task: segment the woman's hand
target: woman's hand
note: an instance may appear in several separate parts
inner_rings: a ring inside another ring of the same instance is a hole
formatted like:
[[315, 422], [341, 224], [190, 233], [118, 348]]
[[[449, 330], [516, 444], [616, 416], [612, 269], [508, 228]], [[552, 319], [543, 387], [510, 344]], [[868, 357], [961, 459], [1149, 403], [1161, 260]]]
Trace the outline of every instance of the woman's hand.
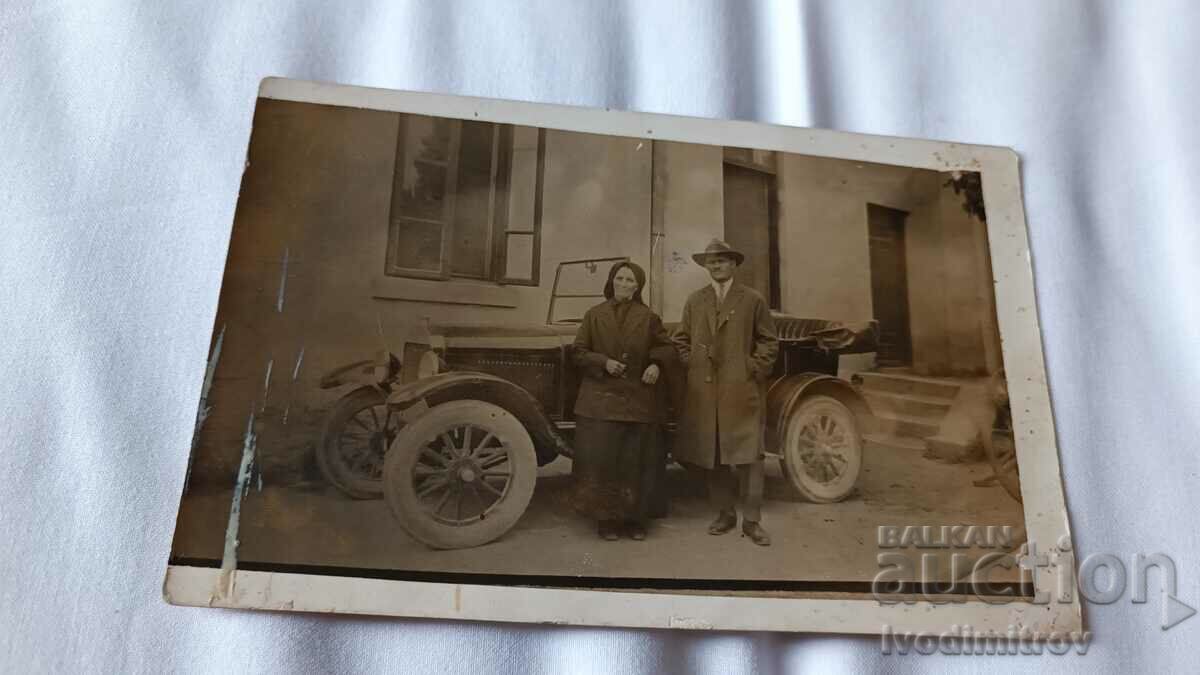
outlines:
[[623, 363], [610, 358], [605, 362], [605, 369], [608, 373], [610, 375], [614, 377], [623, 377], [626, 370], [626, 365]]
[[655, 384], [659, 377], [660, 373], [660, 367], [656, 364], [650, 364], [643, 373], [642, 378], [643, 383], [650, 385]]

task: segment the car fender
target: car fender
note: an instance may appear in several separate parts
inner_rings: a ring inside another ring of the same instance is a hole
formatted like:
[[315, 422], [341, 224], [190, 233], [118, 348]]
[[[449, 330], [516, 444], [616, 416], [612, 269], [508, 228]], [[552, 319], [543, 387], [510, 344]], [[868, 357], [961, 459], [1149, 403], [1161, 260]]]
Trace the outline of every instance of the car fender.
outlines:
[[806, 396], [825, 395], [834, 398], [848, 407], [854, 414], [858, 422], [861, 433], [868, 433], [874, 429], [874, 418], [869, 406], [863, 397], [852, 384], [844, 380], [823, 373], [800, 373], [778, 379], [769, 386], [767, 394], [767, 410], [766, 418], [768, 443], [769, 447], [778, 447], [778, 432], [783, 429], [788, 417]]
[[393, 390], [387, 400], [389, 406], [398, 411], [406, 422], [417, 418], [430, 408], [454, 400], [481, 400], [500, 406], [518, 418], [532, 437], [537, 453], [539, 466], [548, 463], [560, 455], [572, 456], [571, 447], [558, 432], [552, 421], [545, 415], [536, 399], [524, 389], [507, 380], [487, 373], [468, 371], [452, 371], [415, 381]]
[[383, 389], [385, 384], [400, 370], [400, 363], [394, 354], [387, 352], [380, 352], [372, 359], [365, 359], [344, 365], [326, 373], [319, 379], [319, 387], [323, 389], [335, 388], [350, 384], [368, 385]]

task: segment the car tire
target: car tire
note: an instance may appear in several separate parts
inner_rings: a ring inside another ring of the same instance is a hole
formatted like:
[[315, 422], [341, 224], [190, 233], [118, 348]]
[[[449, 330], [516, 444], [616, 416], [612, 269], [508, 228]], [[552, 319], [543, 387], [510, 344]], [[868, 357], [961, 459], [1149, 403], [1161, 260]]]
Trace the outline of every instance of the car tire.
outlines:
[[385, 393], [376, 387], [365, 386], [354, 390], [336, 402], [324, 423], [316, 454], [318, 467], [326, 480], [344, 494], [356, 499], [376, 499], [382, 496], [383, 489], [382, 482], [384, 457], [389, 446], [403, 424], [399, 417], [388, 410]]
[[435, 406], [401, 429], [386, 457], [384, 472], [384, 496], [392, 512], [410, 536], [435, 549], [453, 549], [479, 546], [501, 537], [516, 524], [532, 498], [537, 475], [537, 457], [532, 439], [522, 423], [507, 410], [485, 401], [461, 400]]
[[862, 440], [855, 416], [849, 408], [833, 397], [822, 395], [805, 397], [788, 416], [783, 433], [781, 452], [786, 476], [791, 484], [803, 498], [810, 502], [829, 503], [843, 500], [854, 490], [862, 464]]

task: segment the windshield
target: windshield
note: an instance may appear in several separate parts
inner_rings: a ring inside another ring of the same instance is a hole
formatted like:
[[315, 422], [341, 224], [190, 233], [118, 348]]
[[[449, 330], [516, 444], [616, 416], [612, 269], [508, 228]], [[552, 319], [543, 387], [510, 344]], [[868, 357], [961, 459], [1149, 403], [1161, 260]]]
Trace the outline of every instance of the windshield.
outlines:
[[619, 261], [627, 261], [628, 256], [565, 261], [559, 263], [556, 270], [554, 284], [547, 314], [547, 323], [579, 323], [588, 309], [597, 304], [603, 299], [603, 290], [612, 264]]

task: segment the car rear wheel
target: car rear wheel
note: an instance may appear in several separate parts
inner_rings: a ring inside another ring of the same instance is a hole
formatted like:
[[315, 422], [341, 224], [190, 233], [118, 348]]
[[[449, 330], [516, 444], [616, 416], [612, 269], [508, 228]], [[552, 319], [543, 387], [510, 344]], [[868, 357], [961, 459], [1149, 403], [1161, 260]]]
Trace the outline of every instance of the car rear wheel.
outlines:
[[536, 480], [537, 458], [531, 437], [517, 417], [495, 404], [473, 400], [459, 400], [435, 406], [402, 429], [393, 442], [384, 466], [384, 495], [395, 517], [413, 537], [433, 548], [450, 549], [480, 546], [504, 535], [519, 519], [531, 500]]
[[318, 466], [326, 479], [346, 495], [358, 499], [376, 499], [382, 495], [382, 478], [385, 453], [404, 422], [388, 409], [384, 392], [375, 387], [365, 386], [353, 391], [337, 401], [325, 423], [317, 450]]
[[856, 420], [851, 410], [835, 398], [821, 395], [804, 398], [788, 418], [784, 431], [782, 452], [786, 475], [793, 486], [806, 500], [819, 503], [837, 502], [848, 496], [855, 487], [862, 462], [862, 442]]
[[985, 452], [998, 482], [1012, 498], [1021, 503], [1020, 479], [1015, 448], [1010, 406], [1004, 405], [997, 412], [996, 419], [990, 432], [984, 434]]

